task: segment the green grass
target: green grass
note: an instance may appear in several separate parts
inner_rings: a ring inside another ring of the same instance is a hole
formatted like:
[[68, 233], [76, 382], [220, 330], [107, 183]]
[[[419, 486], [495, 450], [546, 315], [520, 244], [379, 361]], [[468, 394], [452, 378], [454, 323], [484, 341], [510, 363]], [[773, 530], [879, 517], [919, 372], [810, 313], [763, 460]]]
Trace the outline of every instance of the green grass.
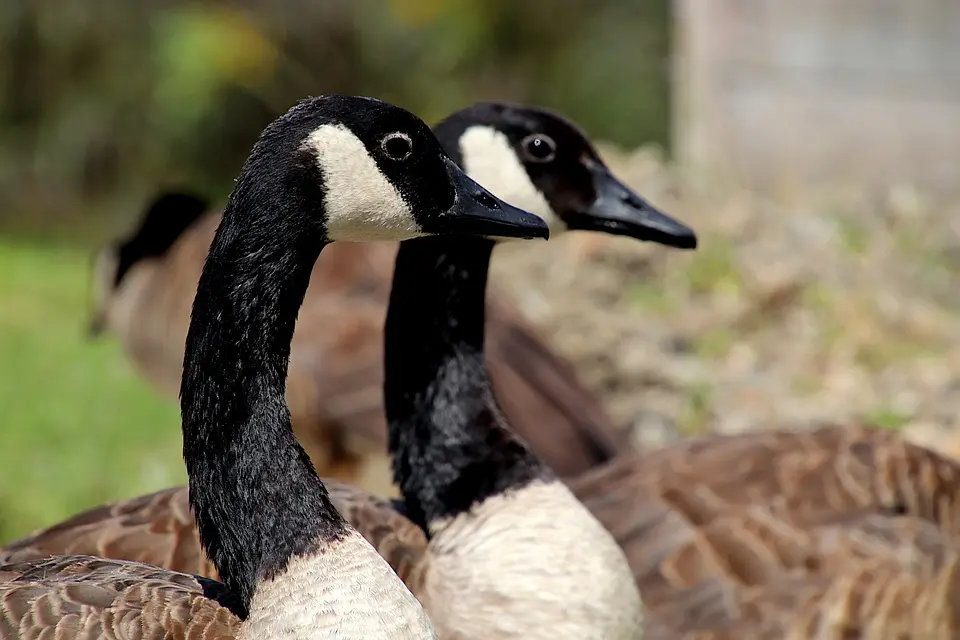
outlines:
[[85, 333], [88, 310], [88, 255], [80, 250], [0, 240], [0, 417], [0, 543], [56, 522], [80, 510], [110, 500], [134, 496], [185, 481], [180, 455], [179, 413], [175, 401], [155, 393], [139, 377], [112, 337], [91, 340]]
[[894, 431], [898, 431], [910, 420], [911, 416], [890, 407], [882, 406], [874, 409], [865, 419], [866, 424], [874, 427], [886, 429]]

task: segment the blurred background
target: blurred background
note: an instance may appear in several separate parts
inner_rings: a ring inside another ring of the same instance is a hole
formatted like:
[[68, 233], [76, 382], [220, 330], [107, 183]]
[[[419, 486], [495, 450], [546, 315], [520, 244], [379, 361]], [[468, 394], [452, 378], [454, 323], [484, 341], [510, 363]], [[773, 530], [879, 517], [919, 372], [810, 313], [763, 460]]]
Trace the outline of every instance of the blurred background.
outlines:
[[535, 250], [498, 249], [494, 279], [579, 371], [641, 448], [696, 434], [858, 420], [897, 430], [951, 453], [960, 453], [960, 329], [960, 204], [960, 5], [950, 0], [777, 3], [742, 0], [327, 0], [140, 1], [6, 0], [0, 7], [0, 403], [0, 541], [107, 500], [133, 496], [183, 481], [177, 406], [138, 377], [112, 338], [87, 338], [91, 255], [99, 245], [132, 225], [160, 187], [188, 188], [220, 202], [261, 128], [303, 95], [335, 92], [375, 96], [405, 106], [431, 123], [476, 100], [505, 99], [553, 107], [584, 126], [618, 175], [655, 204], [697, 228], [702, 246], [688, 255], [601, 236], [568, 237]]

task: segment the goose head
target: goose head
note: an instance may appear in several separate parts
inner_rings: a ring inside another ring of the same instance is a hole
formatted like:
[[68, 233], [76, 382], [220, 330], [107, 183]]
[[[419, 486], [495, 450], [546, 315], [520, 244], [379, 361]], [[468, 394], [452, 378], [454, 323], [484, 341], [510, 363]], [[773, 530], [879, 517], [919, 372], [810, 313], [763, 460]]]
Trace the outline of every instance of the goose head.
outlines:
[[543, 108], [495, 102], [481, 102], [455, 113], [435, 126], [434, 130], [447, 149], [470, 176], [507, 201], [535, 213], [546, 221], [554, 234], [569, 230], [599, 231], [684, 249], [697, 248], [697, 237], [692, 229], [659, 211], [615, 177], [600, 157], [587, 136], [579, 127], [559, 114]]
[[111, 308], [121, 289], [129, 284], [127, 276], [151, 260], [162, 258], [171, 248], [186, 230], [200, 218], [208, 208], [208, 203], [197, 195], [184, 192], [164, 191], [154, 198], [149, 204], [137, 227], [126, 235], [111, 242], [100, 249], [94, 257], [93, 274], [91, 285], [92, 311], [89, 326], [89, 334], [96, 337], [109, 328]]

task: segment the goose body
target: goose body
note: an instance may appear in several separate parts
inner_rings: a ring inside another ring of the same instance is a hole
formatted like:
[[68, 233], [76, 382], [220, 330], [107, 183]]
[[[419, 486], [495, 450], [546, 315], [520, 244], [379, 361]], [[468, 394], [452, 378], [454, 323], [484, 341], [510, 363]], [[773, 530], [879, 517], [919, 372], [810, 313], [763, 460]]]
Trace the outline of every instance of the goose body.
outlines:
[[[343, 243], [330, 246], [315, 266], [293, 338], [287, 393], [294, 430], [320, 474], [384, 493], [390, 489], [382, 397], [383, 367], [382, 331], [397, 246], [391, 243]], [[211, 239], [219, 220], [219, 212], [197, 197], [180, 193], [163, 193], [152, 202], [139, 227], [128, 238], [103, 250], [98, 259], [96, 328], [114, 333], [135, 365], [156, 387], [170, 395], [176, 394], [192, 295]], [[495, 290], [488, 294], [486, 339], [487, 361], [497, 398], [512, 426], [544, 461], [562, 477], [575, 476], [629, 448], [625, 432], [617, 429], [594, 395], [585, 389], [571, 364], [554, 351], [506, 298]], [[434, 128], [446, 151], [460, 158], [467, 173], [502, 197], [546, 218], [554, 232], [570, 228], [617, 232], [616, 223], [583, 214], [583, 207], [596, 199], [594, 179], [578, 159], [563, 156], [547, 164], [532, 158], [526, 148], [537, 132], [562, 150], [590, 147], [582, 131], [558, 115], [537, 108], [496, 103], [481, 103], [455, 113]]]
[[325, 245], [338, 240], [359, 241], [470, 233], [514, 237], [547, 237], [548, 229], [541, 219], [501, 202], [466, 177], [446, 155], [427, 126], [407, 111], [373, 99], [332, 96], [302, 101], [265, 129], [240, 173], [200, 276], [186, 341], [181, 397], [185, 462], [189, 479], [189, 502], [204, 550], [216, 568], [222, 583], [135, 563], [84, 556], [63, 556], [0, 566], [0, 590], [4, 619], [0, 638], [42, 637], [75, 638], [205, 637], [284, 640], [436, 638], [435, 631], [423, 608], [381, 556], [341, 516], [293, 435], [284, 398], [284, 380], [296, 316], [314, 263]]
[[[357, 530], [381, 552], [425, 606], [443, 638], [637, 638], [642, 631], [642, 605], [629, 568], [613, 538], [515, 432], [500, 409], [484, 363], [485, 290], [493, 241], [460, 238], [437, 244], [426, 239], [400, 244], [385, 328], [384, 398], [396, 482], [405, 497], [399, 507], [346, 485], [327, 483], [332, 500]], [[204, 573], [214, 570], [196, 543], [183, 490], [174, 490], [96, 510], [8, 548], [11, 559], [49, 551], [57, 544], [123, 554]], [[562, 145], [550, 141], [550, 154], [575, 166], [591, 195], [580, 200], [557, 188], [509, 185], [513, 198], [542, 207], [555, 228], [590, 228], [606, 218], [607, 230], [682, 247], [696, 246], [692, 231], [655, 210], [612, 177], [582, 135]], [[448, 120], [438, 128], [453, 127], [456, 140], [480, 129], [470, 121]], [[540, 185], [560, 180], [546, 168], [538, 167]], [[538, 131], [510, 130], [518, 145]], [[467, 165], [458, 147], [453, 157]]]

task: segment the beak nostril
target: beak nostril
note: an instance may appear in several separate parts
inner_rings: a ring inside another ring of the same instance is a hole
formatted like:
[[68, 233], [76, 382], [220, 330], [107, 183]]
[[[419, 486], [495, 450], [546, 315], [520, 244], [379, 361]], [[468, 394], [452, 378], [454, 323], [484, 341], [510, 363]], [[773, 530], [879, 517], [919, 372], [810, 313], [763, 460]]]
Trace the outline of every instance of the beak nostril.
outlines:
[[487, 208], [492, 209], [500, 209], [499, 203], [492, 195], [485, 191], [481, 190], [475, 193], [474, 196], [478, 203]]

